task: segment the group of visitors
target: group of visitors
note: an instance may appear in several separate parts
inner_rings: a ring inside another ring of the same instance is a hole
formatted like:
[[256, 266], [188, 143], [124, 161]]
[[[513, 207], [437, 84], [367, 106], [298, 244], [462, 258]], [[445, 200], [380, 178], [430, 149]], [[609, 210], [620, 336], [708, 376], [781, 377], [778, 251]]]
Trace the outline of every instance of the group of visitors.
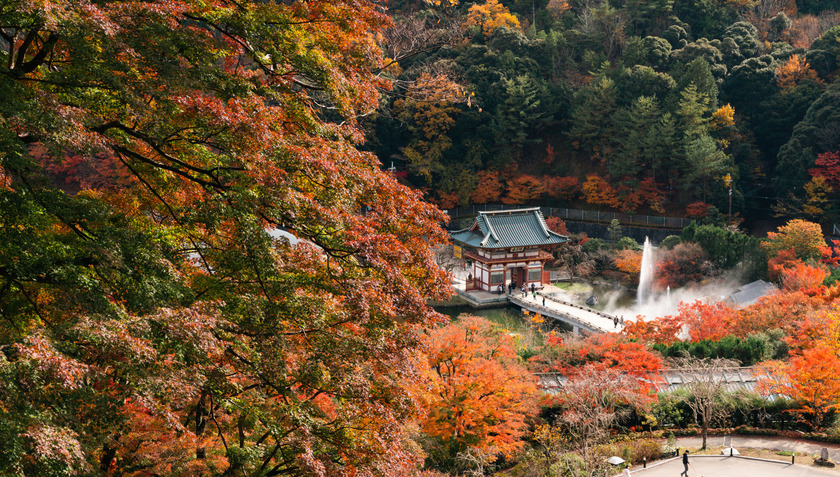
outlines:
[[[507, 286], [507, 294], [512, 294], [517, 287], [516, 283], [512, 281]], [[523, 299], [528, 295], [528, 289], [524, 283], [521, 289]], [[530, 283], [530, 291], [536, 300], [536, 288], [534, 283]], [[496, 290], [498, 295], [502, 295], [504, 289], [502, 285], [498, 285]]]

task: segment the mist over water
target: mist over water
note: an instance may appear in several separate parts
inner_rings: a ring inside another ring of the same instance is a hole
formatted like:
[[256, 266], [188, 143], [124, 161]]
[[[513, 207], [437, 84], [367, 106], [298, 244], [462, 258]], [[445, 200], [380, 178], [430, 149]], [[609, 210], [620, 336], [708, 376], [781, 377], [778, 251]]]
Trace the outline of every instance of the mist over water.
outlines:
[[717, 302], [725, 300], [736, 291], [742, 284], [742, 278], [737, 276], [728, 276], [719, 278], [707, 283], [690, 285], [682, 288], [674, 289], [656, 289], [655, 273], [656, 251], [647, 237], [643, 249], [643, 254], [640, 272], [640, 281], [635, 301], [629, 302], [626, 298], [626, 293], [618, 290], [605, 293], [600, 299], [604, 306], [604, 312], [632, 321], [639, 319], [650, 320], [665, 316], [677, 314], [680, 303], [692, 303], [698, 300], [705, 302]]

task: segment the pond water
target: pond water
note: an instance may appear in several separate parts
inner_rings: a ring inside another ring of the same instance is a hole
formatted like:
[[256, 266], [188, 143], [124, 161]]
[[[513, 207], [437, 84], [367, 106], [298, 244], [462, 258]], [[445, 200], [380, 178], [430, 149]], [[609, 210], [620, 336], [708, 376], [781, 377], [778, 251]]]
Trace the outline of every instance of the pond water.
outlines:
[[[484, 318], [499, 325], [513, 333], [524, 333], [530, 330], [534, 325], [529, 316], [523, 315], [522, 311], [518, 306], [510, 305], [502, 307], [477, 309], [467, 305], [462, 306], [435, 307], [435, 310], [455, 320], [462, 314], [467, 314]], [[553, 329], [557, 331], [572, 331], [571, 326], [561, 323], [551, 323], [547, 321], [541, 324], [541, 328], [545, 330]]]

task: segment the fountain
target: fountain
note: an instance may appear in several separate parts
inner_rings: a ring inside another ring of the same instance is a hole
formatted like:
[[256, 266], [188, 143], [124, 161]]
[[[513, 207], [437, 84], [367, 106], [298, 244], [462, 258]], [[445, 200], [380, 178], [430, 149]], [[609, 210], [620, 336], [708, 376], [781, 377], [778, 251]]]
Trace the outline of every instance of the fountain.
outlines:
[[647, 236], [644, 243], [640, 272], [639, 284], [637, 290], [637, 304], [642, 307], [650, 299], [652, 286], [654, 275], [654, 250]]

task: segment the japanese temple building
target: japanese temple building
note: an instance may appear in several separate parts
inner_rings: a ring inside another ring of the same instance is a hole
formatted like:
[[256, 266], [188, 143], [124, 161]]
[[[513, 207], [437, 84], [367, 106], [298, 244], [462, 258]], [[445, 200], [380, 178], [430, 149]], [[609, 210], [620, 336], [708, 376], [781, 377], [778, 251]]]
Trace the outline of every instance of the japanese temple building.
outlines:
[[534, 286], [539, 287], [548, 282], [548, 272], [544, 272], [544, 263], [554, 258], [548, 250], [567, 241], [567, 237], [553, 232], [549, 229], [539, 208], [528, 208], [512, 210], [480, 212], [474, 223], [468, 228], [450, 233], [450, 237], [456, 247], [456, 256], [460, 253], [463, 258], [472, 262], [472, 272], [467, 282], [467, 290], [481, 290], [495, 292], [500, 284], [505, 288], [513, 281], [517, 288]]

